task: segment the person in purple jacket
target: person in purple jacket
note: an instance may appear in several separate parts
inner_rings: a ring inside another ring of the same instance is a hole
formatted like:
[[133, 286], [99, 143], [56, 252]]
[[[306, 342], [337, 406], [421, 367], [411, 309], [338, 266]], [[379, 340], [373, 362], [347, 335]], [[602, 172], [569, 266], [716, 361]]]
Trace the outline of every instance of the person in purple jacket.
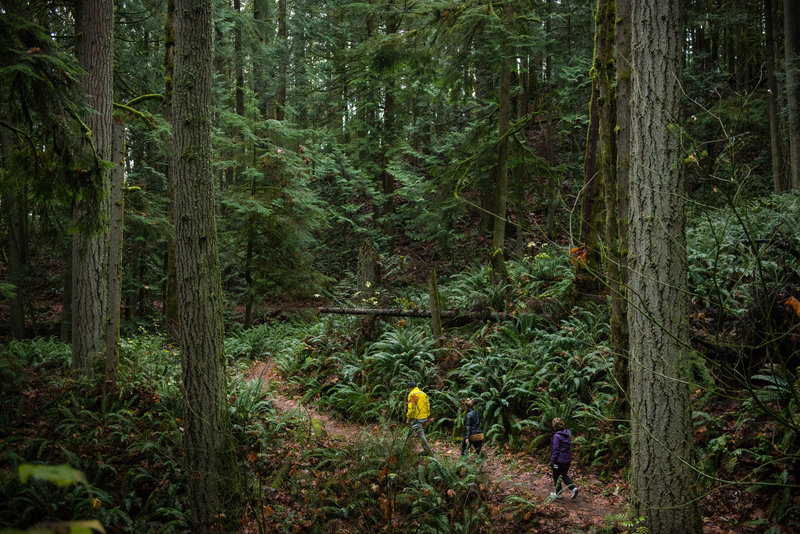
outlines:
[[564, 422], [559, 418], [552, 419], [552, 427], [554, 431], [551, 443], [551, 448], [550, 465], [552, 469], [555, 486], [555, 492], [550, 494], [550, 498], [562, 498], [562, 480], [566, 485], [571, 491], [571, 498], [574, 499], [578, 493], [578, 489], [568, 474], [568, 471], [572, 461], [571, 442], [570, 430], [566, 428]]

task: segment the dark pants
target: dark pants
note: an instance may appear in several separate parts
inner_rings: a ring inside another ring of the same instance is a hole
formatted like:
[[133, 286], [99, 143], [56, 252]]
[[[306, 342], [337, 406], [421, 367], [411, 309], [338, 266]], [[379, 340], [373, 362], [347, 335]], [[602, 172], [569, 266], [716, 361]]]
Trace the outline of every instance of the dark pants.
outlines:
[[557, 463], [559, 464], [554, 464], [553, 471], [553, 478], [555, 485], [555, 493], [560, 495], [562, 487], [562, 480], [569, 489], [574, 489], [575, 485], [567, 473], [571, 464]]
[[467, 440], [462, 440], [461, 449], [461, 455], [465, 456], [470, 446], [470, 445], [474, 448], [477, 455], [482, 456], [481, 451], [484, 442], [483, 440], [474, 442]]

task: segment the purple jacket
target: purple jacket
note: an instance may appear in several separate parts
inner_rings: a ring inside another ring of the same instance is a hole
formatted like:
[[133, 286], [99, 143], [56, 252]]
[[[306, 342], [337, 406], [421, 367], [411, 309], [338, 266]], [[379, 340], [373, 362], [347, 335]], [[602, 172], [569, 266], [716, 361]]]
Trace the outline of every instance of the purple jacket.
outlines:
[[572, 460], [571, 445], [571, 437], [569, 429], [564, 429], [554, 433], [552, 438], [551, 447], [551, 453], [550, 462], [558, 464], [570, 464]]

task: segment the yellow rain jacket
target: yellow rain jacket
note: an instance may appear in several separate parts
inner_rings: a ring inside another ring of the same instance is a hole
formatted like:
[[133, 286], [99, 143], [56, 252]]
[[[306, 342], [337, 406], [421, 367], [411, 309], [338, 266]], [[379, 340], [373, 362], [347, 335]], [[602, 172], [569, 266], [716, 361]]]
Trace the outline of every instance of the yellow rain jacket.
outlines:
[[427, 419], [430, 415], [430, 407], [427, 395], [417, 387], [415, 387], [408, 393], [407, 403], [408, 404], [406, 418], [409, 419]]

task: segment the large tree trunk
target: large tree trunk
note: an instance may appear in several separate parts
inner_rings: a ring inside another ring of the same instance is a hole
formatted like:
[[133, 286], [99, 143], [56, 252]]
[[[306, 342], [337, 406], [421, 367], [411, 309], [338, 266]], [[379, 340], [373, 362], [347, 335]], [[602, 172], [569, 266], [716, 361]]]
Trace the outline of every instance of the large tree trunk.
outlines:
[[226, 393], [220, 270], [217, 243], [211, 149], [212, 9], [212, 0], [176, 0], [176, 17], [175, 92], [173, 102], [173, 121], [175, 172], [176, 267], [180, 308], [180, 345], [184, 401], [184, 444], [186, 453], [188, 494], [193, 532], [229, 531], [239, 516], [240, 484], [234, 453]]
[[125, 172], [125, 125], [115, 122], [113, 126], [112, 141], [112, 160], [115, 166], [112, 170], [110, 228], [109, 266], [108, 319], [106, 335], [105, 370], [104, 388], [107, 393], [116, 390], [117, 380], [117, 368], [119, 356], [119, 338], [122, 268], [124, 197], [123, 193]]
[[800, 183], [800, 32], [800, 4], [795, 0], [784, 0], [785, 57], [786, 69], [786, 83], [788, 107], [788, 120], [790, 159], [790, 168], [791, 186], [794, 190]]
[[90, 109], [84, 121], [91, 133], [91, 142], [97, 162], [92, 171], [92, 192], [87, 191], [75, 206], [74, 215], [78, 230], [73, 237], [72, 342], [73, 367], [86, 377], [90, 376], [95, 363], [104, 352], [107, 323], [109, 237], [107, 223], [110, 211], [110, 173], [102, 167], [101, 162], [110, 160], [112, 127], [113, 3], [103, 0], [84, 0], [76, 2], [77, 55], [85, 74], [81, 79], [81, 88]]
[[[166, 336], [169, 341], [177, 344], [179, 340], [179, 317], [175, 257], [175, 237], [173, 232], [168, 232], [166, 239], [166, 281], [164, 305]], [[175, 0], [167, 0], [167, 10], [165, 28], [165, 57], [164, 61], [165, 73], [165, 108], [167, 120], [172, 121], [172, 106], [174, 86], [175, 16]], [[171, 228], [174, 228], [174, 156], [172, 148], [172, 138], [167, 138], [167, 217]]]
[[628, 311], [630, 337], [631, 465], [632, 501], [635, 517], [643, 517], [649, 534], [702, 532], [702, 525], [695, 499], [691, 407], [688, 379], [689, 349], [687, 271], [685, 228], [685, 194], [679, 141], [668, 129], [679, 120], [682, 58], [681, 53], [682, 30], [680, 2], [639, 1], [632, 4], [632, 74], [631, 176], [630, 277], [628, 293], [631, 304]]
[[[629, 176], [630, 170], [630, 96], [631, 92], [630, 39], [631, 33], [630, 22], [631, 0], [616, 0], [616, 62], [616, 147], [617, 151], [616, 172], [616, 201], [617, 237], [616, 256], [619, 282], [612, 291], [611, 327], [612, 345], [615, 354], [614, 375], [620, 397], [627, 396], [628, 378], [628, 357], [627, 298], [626, 294], [627, 280], [628, 226], [630, 210]], [[619, 407], [627, 412], [627, 402], [622, 402]]]

